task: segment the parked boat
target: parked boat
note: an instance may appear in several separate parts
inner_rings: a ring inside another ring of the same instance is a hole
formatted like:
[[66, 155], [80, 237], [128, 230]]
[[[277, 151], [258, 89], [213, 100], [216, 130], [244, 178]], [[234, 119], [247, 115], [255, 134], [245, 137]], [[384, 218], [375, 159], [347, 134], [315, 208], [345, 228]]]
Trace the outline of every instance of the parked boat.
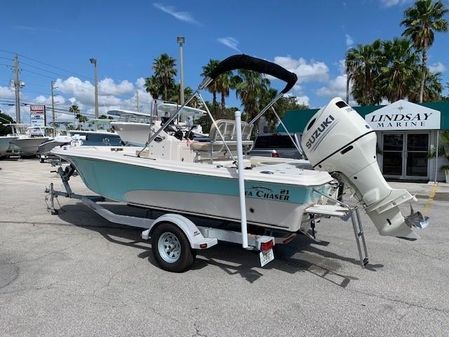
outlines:
[[116, 133], [111, 132], [103, 130], [92, 131], [88, 130], [67, 130], [71, 138], [77, 140], [81, 145], [86, 146], [121, 146], [122, 142], [120, 136]]
[[18, 138], [15, 139], [9, 142], [18, 147], [21, 157], [32, 157], [37, 155], [39, 145], [48, 140], [54, 135], [54, 129], [47, 127], [30, 127], [24, 124], [8, 124], [13, 130], [12, 134]]
[[[164, 132], [183, 107], [150, 136], [145, 147], [63, 147], [52, 150], [54, 154], [68, 161], [77, 172], [89, 189], [108, 199], [146, 208], [154, 208], [176, 213], [223, 219], [229, 222], [242, 222], [242, 234], [245, 238], [243, 223], [268, 231], [276, 229], [288, 232], [304, 231], [304, 224], [315, 225], [310, 216], [313, 207], [326, 204], [329, 200], [338, 203], [335, 197], [337, 188], [341, 182], [345, 182], [353, 189], [361, 207], [365, 209], [380, 234], [401, 237], [414, 237], [414, 228], [424, 228], [429, 221], [417, 211], [404, 218], [398, 206], [415, 198], [405, 190], [393, 190], [383, 178], [375, 160], [375, 135], [362, 119], [353, 116], [351, 108], [340, 98], [335, 98], [317, 112], [304, 131], [303, 146], [314, 170], [302, 169], [297, 160], [292, 159], [261, 157], [242, 157], [241, 148], [251, 148], [252, 142], [249, 138], [253, 124], [241, 122], [238, 111], [235, 121], [222, 120], [218, 121], [212, 120], [213, 127], [210, 133], [210, 142], [203, 143], [177, 138]], [[283, 80], [287, 83], [285, 87], [260, 114], [264, 112], [293, 87], [297, 80], [296, 75], [273, 63], [243, 55], [235, 55], [221, 62], [208, 78], [202, 82], [195, 93], [201, 100], [200, 89], [206, 89], [221, 73], [242, 68], [265, 73]], [[176, 237], [177, 246], [182, 239], [175, 231], [164, 228], [164, 232], [157, 243], [161, 252], [165, 249], [171, 253], [174, 248], [170, 245], [164, 246], [166, 237]], [[194, 97], [186, 99], [186, 105]], [[178, 250], [175, 255], [182, 256]], [[177, 257], [172, 263], [179, 262]]]
[[[124, 144], [135, 146], [142, 146], [146, 143], [151, 132], [155, 132], [160, 128], [162, 123], [174, 114], [177, 113], [178, 105], [170, 103], [162, 102], [157, 105], [156, 112], [153, 117], [151, 114], [128, 110], [116, 109], [108, 111], [108, 115], [118, 117], [119, 120], [111, 122], [113, 130], [119, 134]], [[181, 117], [179, 121], [173, 123], [165, 129], [166, 132], [173, 135], [177, 134], [180, 138], [187, 136], [193, 139], [204, 139], [208, 137], [203, 132], [201, 126], [193, 123], [194, 119], [206, 113], [204, 110], [185, 106], [179, 114]]]
[[14, 145], [11, 144], [11, 141], [15, 140], [19, 137], [15, 136], [8, 135], [6, 136], [0, 136], [0, 158], [9, 156], [10, 154], [18, 151], [18, 149], [14, 149]]

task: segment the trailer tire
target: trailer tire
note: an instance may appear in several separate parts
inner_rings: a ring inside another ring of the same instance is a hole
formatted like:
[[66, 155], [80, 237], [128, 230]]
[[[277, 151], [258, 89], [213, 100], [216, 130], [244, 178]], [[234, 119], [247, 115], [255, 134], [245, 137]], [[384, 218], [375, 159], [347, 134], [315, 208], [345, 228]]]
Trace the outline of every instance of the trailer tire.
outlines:
[[183, 272], [190, 268], [194, 261], [194, 255], [190, 246], [190, 243], [183, 231], [175, 224], [168, 222], [162, 222], [154, 229], [151, 238], [151, 242], [153, 254], [159, 266], [166, 271], [175, 272]]

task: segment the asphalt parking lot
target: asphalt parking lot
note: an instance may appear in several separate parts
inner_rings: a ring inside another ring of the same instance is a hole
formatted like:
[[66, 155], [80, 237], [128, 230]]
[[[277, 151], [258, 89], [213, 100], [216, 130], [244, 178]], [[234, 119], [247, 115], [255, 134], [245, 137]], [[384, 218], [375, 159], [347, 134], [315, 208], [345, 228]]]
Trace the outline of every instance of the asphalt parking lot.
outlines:
[[[258, 256], [235, 245], [220, 245], [199, 253], [193, 269], [181, 274], [169, 273], [157, 268], [148, 243], [140, 239], [140, 230], [113, 224], [103, 219], [77, 201], [59, 197], [60, 213], [52, 216], [46, 209], [44, 189], [52, 181], [59, 190], [62, 184], [50, 166], [31, 159], [0, 161], [0, 336], [339, 336], [449, 336], [449, 204], [446, 197], [449, 187], [443, 183], [439, 185], [391, 183], [396, 187], [407, 187], [420, 198], [417, 204], [431, 219], [431, 225], [421, 233], [417, 242], [379, 236], [367, 217], [362, 215], [371, 264], [365, 269], [360, 268], [351, 223], [333, 219], [321, 220], [317, 232], [322, 242], [317, 244], [301, 236], [288, 245], [279, 249], [276, 260], [261, 269], [258, 264]], [[76, 192], [89, 193], [77, 176], [70, 181]]]

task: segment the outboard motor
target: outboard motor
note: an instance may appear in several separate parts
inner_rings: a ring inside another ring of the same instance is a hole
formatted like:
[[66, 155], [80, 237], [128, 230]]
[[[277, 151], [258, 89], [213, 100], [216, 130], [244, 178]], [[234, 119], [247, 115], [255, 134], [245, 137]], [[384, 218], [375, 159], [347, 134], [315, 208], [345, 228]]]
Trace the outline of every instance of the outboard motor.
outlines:
[[417, 199], [404, 189], [392, 189], [385, 180], [379, 168], [376, 157], [376, 148], [377, 138], [375, 132], [356, 111], [346, 104], [342, 99], [337, 97], [333, 99], [323, 108], [314, 115], [307, 125], [302, 138], [302, 147], [310, 162], [316, 170], [328, 171], [351, 186], [366, 212], [381, 235], [414, 238], [413, 227], [424, 228], [428, 223], [428, 217], [423, 217], [420, 212], [413, 213], [404, 218], [398, 206], [408, 201]]

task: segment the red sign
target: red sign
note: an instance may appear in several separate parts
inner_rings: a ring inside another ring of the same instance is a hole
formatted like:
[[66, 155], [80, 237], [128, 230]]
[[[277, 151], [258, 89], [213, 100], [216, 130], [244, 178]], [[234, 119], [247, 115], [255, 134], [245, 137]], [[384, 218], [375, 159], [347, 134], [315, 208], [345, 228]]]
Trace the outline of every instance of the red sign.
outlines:
[[45, 109], [45, 105], [30, 105], [30, 112], [34, 114], [44, 114]]

